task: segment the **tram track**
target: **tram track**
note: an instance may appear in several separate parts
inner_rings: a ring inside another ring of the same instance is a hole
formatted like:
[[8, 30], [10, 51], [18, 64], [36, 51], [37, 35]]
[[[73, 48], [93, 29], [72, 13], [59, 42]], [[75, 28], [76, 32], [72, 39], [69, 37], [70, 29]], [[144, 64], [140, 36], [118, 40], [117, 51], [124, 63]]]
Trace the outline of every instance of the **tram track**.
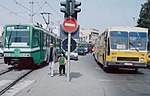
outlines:
[[0, 76], [13, 70], [13, 68], [8, 68], [10, 69], [5, 70], [1, 72], [0, 71]]
[[27, 70], [29, 71], [22, 73], [24, 74], [19, 75], [17, 79], [16, 79], [11, 83], [3, 88], [2, 89], [1, 91], [0, 89], [0, 96], [10, 89], [12, 87], [15, 85], [21, 80], [33, 71], [34, 70]]

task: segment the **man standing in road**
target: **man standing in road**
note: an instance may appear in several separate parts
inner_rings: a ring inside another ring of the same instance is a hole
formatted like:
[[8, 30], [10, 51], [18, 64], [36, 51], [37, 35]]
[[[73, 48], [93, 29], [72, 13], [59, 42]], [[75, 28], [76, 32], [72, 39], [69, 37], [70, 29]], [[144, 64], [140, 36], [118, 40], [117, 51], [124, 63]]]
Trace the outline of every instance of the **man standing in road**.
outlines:
[[57, 59], [57, 54], [56, 49], [55, 49], [53, 44], [51, 42], [49, 52], [49, 64], [51, 72], [51, 77], [55, 76], [54, 75], [54, 64]]

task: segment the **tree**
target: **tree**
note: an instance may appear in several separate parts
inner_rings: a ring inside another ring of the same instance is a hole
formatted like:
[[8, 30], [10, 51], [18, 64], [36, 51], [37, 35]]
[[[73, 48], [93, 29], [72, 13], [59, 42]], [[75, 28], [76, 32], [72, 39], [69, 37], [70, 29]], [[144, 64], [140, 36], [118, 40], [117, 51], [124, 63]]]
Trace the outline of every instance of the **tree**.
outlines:
[[148, 28], [149, 32], [148, 30], [149, 35], [148, 33], [148, 40], [149, 38], [148, 43], [148, 51], [150, 51], [150, 0], [147, 0], [147, 2], [143, 4], [142, 3], [142, 8], [141, 8], [139, 17], [140, 17], [137, 22], [138, 23], [137, 27], [141, 27]]
[[150, 31], [150, 0], [146, 0], [148, 1], [146, 3], [142, 4], [142, 8], [141, 8], [139, 17], [140, 17], [137, 22], [138, 23], [137, 27], [141, 27], [148, 28]]

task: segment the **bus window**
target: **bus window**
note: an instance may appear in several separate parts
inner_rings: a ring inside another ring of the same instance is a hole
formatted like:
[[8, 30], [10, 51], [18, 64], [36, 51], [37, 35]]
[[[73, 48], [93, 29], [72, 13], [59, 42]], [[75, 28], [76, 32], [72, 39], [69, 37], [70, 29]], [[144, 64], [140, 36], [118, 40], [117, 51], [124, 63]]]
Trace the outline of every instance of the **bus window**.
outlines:
[[130, 32], [129, 35], [129, 41], [130, 39], [129, 44], [129, 48], [132, 49], [145, 50], [146, 50], [146, 39], [147, 41], [146, 37], [147, 39], [147, 34], [144, 32]]
[[123, 50], [128, 49], [128, 32], [121, 31], [123, 32], [117, 31], [111, 31], [110, 34], [110, 43], [111, 47], [110, 45], [111, 49], [118, 49]]

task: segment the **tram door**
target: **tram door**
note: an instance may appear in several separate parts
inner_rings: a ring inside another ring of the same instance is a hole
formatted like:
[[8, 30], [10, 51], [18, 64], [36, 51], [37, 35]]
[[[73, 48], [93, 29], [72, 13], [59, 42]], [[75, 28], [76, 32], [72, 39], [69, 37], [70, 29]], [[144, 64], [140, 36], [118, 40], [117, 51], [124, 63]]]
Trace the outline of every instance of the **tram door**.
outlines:
[[44, 57], [44, 49], [43, 51], [44, 43], [44, 36], [42, 32], [40, 32], [40, 59], [42, 60]]

